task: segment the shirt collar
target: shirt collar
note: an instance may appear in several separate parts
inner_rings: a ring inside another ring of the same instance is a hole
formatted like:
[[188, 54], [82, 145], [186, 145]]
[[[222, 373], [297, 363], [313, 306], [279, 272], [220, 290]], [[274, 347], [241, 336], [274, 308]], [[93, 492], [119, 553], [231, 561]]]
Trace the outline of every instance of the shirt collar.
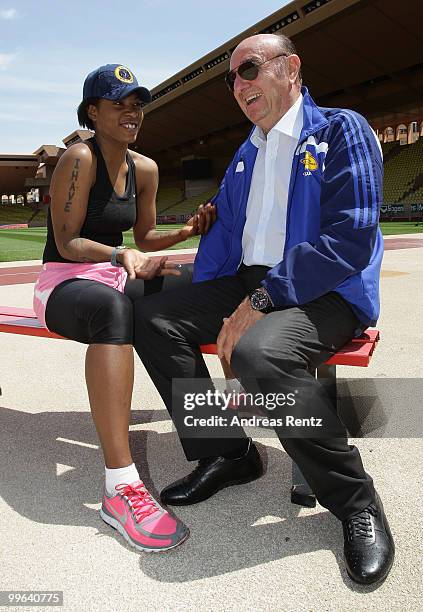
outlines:
[[[297, 140], [299, 140], [303, 124], [303, 96], [301, 93], [295, 102], [275, 125], [269, 132], [269, 134], [275, 131], [286, 135]], [[262, 130], [259, 126], [256, 126], [253, 131], [250, 138], [252, 144], [258, 148], [266, 142], [266, 138]]]

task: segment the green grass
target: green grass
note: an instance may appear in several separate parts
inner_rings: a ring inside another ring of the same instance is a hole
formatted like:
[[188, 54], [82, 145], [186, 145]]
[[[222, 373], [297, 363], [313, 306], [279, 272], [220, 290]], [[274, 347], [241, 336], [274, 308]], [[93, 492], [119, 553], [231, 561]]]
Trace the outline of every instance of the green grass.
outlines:
[[409, 222], [381, 222], [380, 227], [381, 225], [382, 232], [384, 236], [402, 234], [419, 233], [423, 233], [423, 223], [421, 220], [419, 223], [413, 221]]
[[[0, 262], [33, 260], [42, 258], [46, 237], [47, 228], [40, 228], [16, 229], [4, 229], [0, 230]], [[172, 247], [172, 249], [189, 248], [197, 248], [199, 241], [199, 237], [193, 237]], [[132, 231], [129, 231], [124, 234], [124, 243], [126, 246], [135, 247]], [[179, 228], [183, 226], [182, 224], [176, 225], [161, 225], [157, 226], [158, 231], [166, 231]]]
[[[46, 238], [46, 228], [30, 228], [28, 229], [0, 230], [0, 262], [15, 261], [23, 261], [37, 259], [41, 259]], [[417, 225], [413, 222], [382, 222], [381, 227], [384, 235], [390, 235], [423, 232], [423, 221]], [[199, 241], [199, 237], [195, 237], [176, 245], [171, 249], [190, 248], [197, 248]], [[124, 234], [124, 245], [135, 247], [132, 232], [130, 231]], [[160, 231], [165, 231], [182, 227], [181, 223], [178, 225], [161, 225], [156, 228]]]

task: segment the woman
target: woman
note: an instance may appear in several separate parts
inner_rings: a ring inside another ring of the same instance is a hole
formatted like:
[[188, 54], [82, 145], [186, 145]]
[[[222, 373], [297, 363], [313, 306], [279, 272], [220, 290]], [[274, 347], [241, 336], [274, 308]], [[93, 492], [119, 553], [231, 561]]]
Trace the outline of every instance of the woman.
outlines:
[[169, 289], [191, 281], [190, 269], [172, 264], [164, 257], [152, 259], [139, 250], [122, 246], [122, 232], [132, 227], [137, 248], [148, 251], [161, 250], [183, 241], [192, 235], [207, 232], [215, 217], [214, 206], [201, 207], [185, 227], [164, 233], [155, 231], [156, 212], [155, 199], [158, 182], [158, 170], [154, 161], [127, 148], [136, 140], [143, 118], [142, 104], [151, 101], [150, 91], [139, 85], [129, 68], [110, 63], [91, 72], [84, 82], [83, 99], [78, 109], [78, 118], [81, 125], [94, 130], [95, 134], [90, 140], [72, 145], [60, 158], [52, 179], [48, 229], [42, 269], [35, 288], [34, 307], [38, 317], [49, 329], [65, 337], [87, 344], [86, 363], [86, 379], [91, 410], [105, 459], [105, 491], [100, 512], [102, 519], [116, 529], [138, 550], [159, 551], [178, 546], [188, 535], [188, 529], [164, 510], [146, 489], [132, 460], [128, 436], [134, 367], [132, 343], [133, 325], [132, 300], [146, 294]]

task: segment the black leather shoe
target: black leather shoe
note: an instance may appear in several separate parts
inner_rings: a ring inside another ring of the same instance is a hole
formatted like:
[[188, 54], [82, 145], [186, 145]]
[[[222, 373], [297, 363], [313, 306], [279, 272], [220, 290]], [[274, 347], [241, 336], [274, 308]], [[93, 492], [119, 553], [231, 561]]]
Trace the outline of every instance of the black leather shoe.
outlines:
[[247, 483], [260, 477], [263, 473], [263, 465], [256, 447], [249, 438], [248, 450], [241, 457], [234, 459], [228, 459], [221, 456], [201, 459], [194, 471], [187, 476], [166, 487], [161, 493], [161, 499], [164, 504], [180, 506], [194, 504], [207, 499], [223, 488], [233, 485]]
[[366, 508], [352, 517], [343, 521], [344, 541], [344, 553], [347, 571], [351, 579], [362, 584], [370, 584], [384, 580], [387, 576], [393, 563], [395, 551], [394, 541], [380, 499], [376, 493], [376, 500]]

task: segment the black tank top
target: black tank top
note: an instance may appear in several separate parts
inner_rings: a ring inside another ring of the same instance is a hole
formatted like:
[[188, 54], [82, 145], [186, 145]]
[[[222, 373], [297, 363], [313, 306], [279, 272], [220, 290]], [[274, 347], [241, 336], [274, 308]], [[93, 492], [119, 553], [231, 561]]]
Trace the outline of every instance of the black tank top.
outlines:
[[[125, 192], [122, 197], [118, 196], [113, 189], [102, 153], [94, 137], [88, 140], [92, 144], [97, 160], [96, 178], [95, 183], [90, 190], [86, 216], [79, 236], [110, 246], [117, 246], [122, 244], [123, 240], [122, 232], [126, 231], [133, 227], [137, 218], [135, 165], [129, 151], [126, 156], [128, 167]], [[51, 214], [49, 208], [47, 220], [47, 238], [43, 256], [43, 263], [50, 262], [60, 262], [75, 263], [62, 257], [59, 252], [55, 242]]]

